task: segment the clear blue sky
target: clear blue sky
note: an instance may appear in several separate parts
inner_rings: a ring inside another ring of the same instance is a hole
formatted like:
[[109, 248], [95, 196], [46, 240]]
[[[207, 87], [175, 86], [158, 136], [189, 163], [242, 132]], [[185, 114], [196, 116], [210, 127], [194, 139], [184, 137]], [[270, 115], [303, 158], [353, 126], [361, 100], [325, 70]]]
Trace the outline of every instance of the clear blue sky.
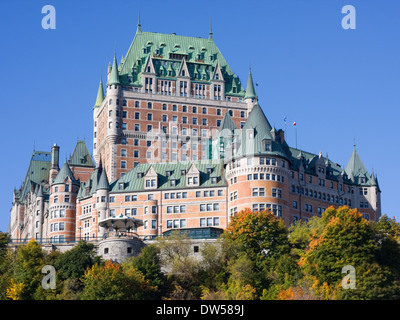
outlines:
[[[355, 138], [358, 152], [369, 172], [373, 169], [377, 173], [382, 193], [382, 213], [400, 218], [397, 202], [397, 161], [400, 157], [398, 122], [400, 118], [400, 0], [350, 0], [342, 1], [300, 0], [226, 1], [204, 0], [200, 2], [178, 1], [116, 1], [4, 0], [0, 2], [2, 16], [0, 20], [1, 46], [0, 54], [1, 68], [0, 86], [2, 113], [1, 138], [0, 230], [7, 230], [14, 186], [19, 188], [25, 176], [33, 149], [47, 152], [55, 142], [61, 147], [60, 162], [72, 152], [77, 139], [85, 139], [90, 149], [92, 145], [92, 107], [95, 101], [100, 74], [105, 78], [108, 63], [113, 57], [115, 47], [118, 60], [126, 53], [135, 34], [138, 10], [140, 5], [142, 30], [163, 33], [175, 32], [180, 35], [208, 37], [210, 16], [215, 42], [234, 71], [245, 85], [250, 61], [260, 103], [272, 125], [284, 129], [283, 116], [288, 118], [287, 138], [289, 145], [295, 146], [294, 132], [291, 122], [297, 121], [298, 146], [307, 151], [328, 154], [330, 159], [345, 167], [351, 155]], [[47, 3], [56, 8], [56, 30], [45, 30], [41, 28], [42, 8]], [[341, 25], [343, 5], [352, 4], [356, 9], [356, 30], [344, 30]]]

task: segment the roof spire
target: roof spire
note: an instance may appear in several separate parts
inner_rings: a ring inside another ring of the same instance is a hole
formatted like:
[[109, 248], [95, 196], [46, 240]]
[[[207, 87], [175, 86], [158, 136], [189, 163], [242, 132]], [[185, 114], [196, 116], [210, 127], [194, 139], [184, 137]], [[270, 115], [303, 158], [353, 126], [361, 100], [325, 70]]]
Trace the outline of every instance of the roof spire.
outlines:
[[99, 86], [96, 100], [95, 105], [94, 107], [98, 107], [101, 106], [101, 105], [104, 100], [104, 93], [102, 80], [102, 76], [100, 74], [100, 82]]
[[211, 14], [210, 16], [210, 27], [209, 36], [209, 40], [213, 40], [212, 24], [211, 21]]
[[140, 8], [139, 6], [138, 13], [138, 20], [137, 29], [136, 33], [140, 33], [143, 31], [141, 31], [140, 16]]
[[249, 72], [247, 84], [246, 93], [244, 99], [247, 99], [252, 98], [257, 99], [257, 96], [255, 92], [252, 76], [251, 69], [251, 65], [249, 65]]
[[113, 63], [109, 80], [108, 81], [107, 85], [118, 84], [120, 84], [119, 80], [118, 67], [116, 57], [116, 50], [115, 50]]

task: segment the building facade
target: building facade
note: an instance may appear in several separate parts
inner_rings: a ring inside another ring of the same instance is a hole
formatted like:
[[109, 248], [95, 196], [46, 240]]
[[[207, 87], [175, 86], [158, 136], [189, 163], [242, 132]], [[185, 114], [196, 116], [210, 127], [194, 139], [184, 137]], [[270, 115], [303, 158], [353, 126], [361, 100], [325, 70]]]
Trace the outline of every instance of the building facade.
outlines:
[[[227, 227], [232, 216], [247, 208], [256, 211], [268, 209], [289, 225], [299, 220], [321, 215], [328, 207], [346, 205], [360, 210], [366, 219], [377, 221], [381, 214], [380, 189], [374, 173], [368, 174], [355, 148], [345, 169], [321, 154], [314, 154], [291, 147], [286, 143], [284, 131], [271, 126], [258, 101], [250, 71], [245, 89], [218, 49], [210, 31], [208, 39], [143, 32], [139, 23], [136, 35], [126, 55], [118, 64], [115, 56], [109, 67], [105, 92], [101, 79], [93, 112], [93, 159], [84, 141], [79, 140], [69, 160], [59, 167], [59, 147], [55, 145], [50, 152], [34, 152], [24, 181], [20, 189], [14, 191], [9, 231], [13, 240], [26, 240], [32, 238], [45, 242], [58, 243], [84, 239], [90, 241], [100, 241], [114, 231], [112, 218], [129, 218], [138, 221], [131, 230], [141, 239], [150, 240], [176, 229], [185, 230], [200, 238], [215, 237]], [[111, 226], [104, 222], [111, 218]]]

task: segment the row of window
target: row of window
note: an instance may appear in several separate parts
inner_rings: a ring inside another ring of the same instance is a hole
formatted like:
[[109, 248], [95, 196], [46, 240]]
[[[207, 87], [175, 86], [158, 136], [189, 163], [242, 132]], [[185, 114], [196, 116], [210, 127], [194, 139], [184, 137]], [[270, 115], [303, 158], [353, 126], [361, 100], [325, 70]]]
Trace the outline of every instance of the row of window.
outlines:
[[253, 174], [248, 174], [247, 176], [247, 180], [251, 181], [252, 180], [268, 180], [272, 181], [283, 182], [285, 181], [284, 176], [273, 174], [265, 173], [267, 174], [261, 173], [255, 173]]
[[[325, 179], [319, 178], [317, 178], [318, 185], [323, 186], [325, 186]], [[298, 177], [300, 181], [305, 181], [305, 176], [303, 173], [300, 173], [299, 172]], [[352, 188], [349, 186], [347, 186], [347, 193], [354, 193], [354, 188]], [[308, 177], [308, 183], [312, 184], [314, 180], [312, 176], [310, 174]], [[343, 191], [344, 190], [343, 185], [344, 184], [338, 183], [338, 189], [339, 191]], [[330, 181], [330, 188], [333, 189], [334, 189], [334, 182], [332, 181]], [[294, 179], [294, 173], [295, 172], [291, 171], [291, 178]], [[362, 194], [363, 190], [363, 188], [360, 188], [360, 194]]]
[[212, 203], [214, 204], [209, 203], [207, 204], [200, 204], [200, 212], [209, 211], [218, 211], [219, 209], [219, 203]]
[[[199, 226], [202, 227], [216, 227], [220, 226], [220, 218], [218, 217], [208, 217], [206, 218], [200, 218], [199, 221]], [[186, 223], [186, 219], [176, 219], [172, 220], [167, 220], [167, 229], [178, 228], [186, 228], [187, 224]], [[157, 222], [153, 223], [156, 224], [156, 223]], [[155, 228], [156, 227], [152, 228], [155, 229]]]
[[65, 217], [65, 209], [62, 209], [58, 210], [51, 210], [50, 213], [50, 219], [57, 218], [61, 218]]
[[259, 212], [263, 211], [267, 209], [269, 210], [276, 216], [282, 217], [282, 205], [266, 203], [260, 203], [256, 204], [253, 204], [252, 207], [253, 212]]
[[303, 194], [306, 196], [313, 197], [317, 199], [321, 199], [324, 201], [326, 201], [334, 203], [338, 203], [341, 205], [347, 205], [351, 206], [351, 199], [344, 198], [320, 192], [314, 191], [310, 189], [306, 188], [301, 188], [298, 186], [291, 185], [291, 192], [299, 194]]
[[60, 222], [58, 223], [54, 223], [50, 224], [50, 232], [57, 231], [64, 231], [65, 229], [65, 224], [64, 222]]
[[[178, 106], [174, 104], [174, 105], [171, 106], [171, 111], [176, 112], [188, 112], [196, 114], [196, 113], [207, 114], [208, 114], [208, 108], [204, 107], [200, 107], [192, 106], [189, 110], [189, 107], [185, 105], [182, 106], [181, 110], [178, 110]], [[167, 112], [169, 108], [167, 104], [163, 104], [162, 106], [162, 110]], [[153, 109], [153, 105], [150, 101], [147, 104], [147, 109]], [[219, 109], [216, 110], [216, 115], [222, 115], [222, 109], [217, 108]], [[127, 118], [127, 111], [124, 110], [122, 113], [122, 118]], [[140, 108], [140, 103], [139, 101], [135, 101], [135, 108]], [[245, 111], [240, 111], [240, 117], [244, 118], [245, 116]], [[230, 116], [234, 116], [233, 110], [228, 110]], [[113, 99], [109, 99], [109, 105], [113, 105]], [[123, 99], [123, 106], [127, 106], [127, 101]], [[115, 104], [119, 105], [119, 99], [117, 99]]]
[[[53, 198], [53, 203], [57, 203], [62, 202], [61, 200], [63, 199], [57, 195], [56, 194]], [[68, 195], [64, 195], [64, 202], [69, 203], [70, 201], [70, 196]]]

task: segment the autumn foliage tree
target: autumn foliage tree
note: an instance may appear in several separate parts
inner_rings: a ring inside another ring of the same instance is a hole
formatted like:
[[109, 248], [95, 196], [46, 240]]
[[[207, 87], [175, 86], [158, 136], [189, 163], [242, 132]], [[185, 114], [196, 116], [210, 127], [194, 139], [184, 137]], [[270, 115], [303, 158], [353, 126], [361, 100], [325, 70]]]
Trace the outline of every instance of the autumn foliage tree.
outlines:
[[150, 281], [146, 279], [142, 273], [133, 267], [123, 268], [120, 264], [107, 260], [104, 265], [100, 265], [96, 264], [86, 271], [83, 277], [84, 288], [80, 298], [83, 300], [136, 300], [149, 299], [156, 289], [150, 285]]
[[[308, 247], [299, 262], [305, 274], [313, 276], [323, 285], [328, 285], [331, 293], [329, 298], [336, 299], [381, 299], [398, 297], [399, 281], [399, 272], [389, 265], [381, 263], [378, 258], [383, 247], [376, 243], [377, 233], [372, 224], [363, 218], [362, 214], [355, 209], [350, 209], [345, 206], [336, 209], [332, 207], [326, 210], [321, 218], [325, 225], [321, 234], [313, 233]], [[353, 266], [356, 272], [356, 289], [345, 289], [342, 285], [342, 280], [345, 275], [342, 271], [343, 267], [348, 265]], [[398, 251], [399, 246], [392, 243]]]

